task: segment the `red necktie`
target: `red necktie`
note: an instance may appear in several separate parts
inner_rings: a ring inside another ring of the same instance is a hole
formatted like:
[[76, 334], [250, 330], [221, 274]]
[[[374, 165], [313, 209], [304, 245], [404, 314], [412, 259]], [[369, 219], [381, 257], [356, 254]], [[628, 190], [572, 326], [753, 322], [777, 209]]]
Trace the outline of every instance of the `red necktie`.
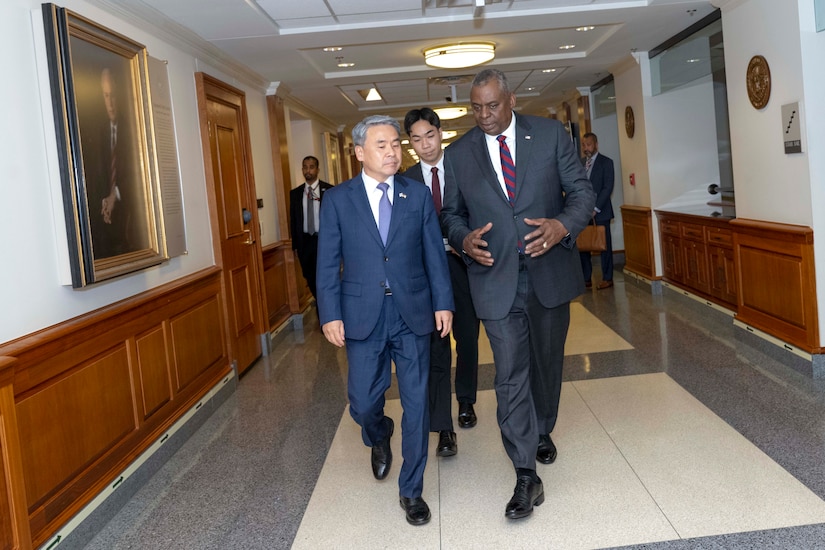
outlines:
[[514, 203], [516, 184], [516, 175], [514, 162], [509, 148], [506, 143], [506, 139], [504, 135], [499, 135], [497, 138], [500, 144], [500, 153], [502, 172], [509, 201], [511, 205]]
[[438, 174], [438, 167], [432, 167], [432, 194], [435, 208], [437, 215], [440, 215], [441, 210], [442, 206], [442, 202], [439, 177]]

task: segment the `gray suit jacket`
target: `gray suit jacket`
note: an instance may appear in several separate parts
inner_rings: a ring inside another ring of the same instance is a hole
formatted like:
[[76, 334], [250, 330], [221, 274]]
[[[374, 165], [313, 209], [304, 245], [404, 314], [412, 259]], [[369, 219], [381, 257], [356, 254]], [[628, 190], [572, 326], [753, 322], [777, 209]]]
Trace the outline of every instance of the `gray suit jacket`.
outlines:
[[535, 228], [524, 223], [523, 218], [556, 218], [568, 229], [570, 236], [538, 258], [527, 258], [527, 265], [532, 285], [541, 304], [549, 308], [568, 302], [585, 290], [578, 251], [575, 247], [575, 238], [590, 219], [595, 200], [595, 195], [570, 138], [561, 123], [551, 119], [513, 114], [516, 118], [516, 187], [515, 206], [511, 207], [500, 185], [490, 160], [483, 131], [476, 127], [446, 149], [445, 170], [453, 183], [445, 188], [445, 198], [441, 216], [442, 227], [452, 246], [461, 251], [464, 238], [471, 231], [492, 221], [493, 227], [484, 237], [495, 262], [490, 268], [473, 262], [467, 257], [470, 286], [478, 317], [482, 319], [502, 319], [507, 315], [515, 299], [519, 265], [516, 243]]

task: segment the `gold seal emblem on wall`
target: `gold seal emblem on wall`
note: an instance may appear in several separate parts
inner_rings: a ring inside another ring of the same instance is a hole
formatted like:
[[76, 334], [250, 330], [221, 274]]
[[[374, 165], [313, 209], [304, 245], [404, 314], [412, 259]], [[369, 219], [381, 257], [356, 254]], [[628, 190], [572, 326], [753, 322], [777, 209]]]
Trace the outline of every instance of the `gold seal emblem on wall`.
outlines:
[[771, 79], [769, 66], [765, 58], [760, 55], [755, 55], [749, 62], [746, 75], [746, 83], [748, 96], [753, 107], [757, 109], [761, 109], [765, 107], [769, 101], [771, 89]]
[[625, 127], [626, 133], [628, 138], [633, 138], [635, 131], [635, 119], [632, 107], [628, 105], [625, 110]]

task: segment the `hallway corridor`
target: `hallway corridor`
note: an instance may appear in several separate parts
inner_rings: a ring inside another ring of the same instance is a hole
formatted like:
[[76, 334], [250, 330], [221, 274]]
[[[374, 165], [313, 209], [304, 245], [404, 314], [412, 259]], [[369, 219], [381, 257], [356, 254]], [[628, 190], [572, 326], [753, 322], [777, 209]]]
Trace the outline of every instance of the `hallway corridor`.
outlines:
[[[313, 309], [305, 316], [303, 329], [281, 334], [271, 355], [261, 359], [239, 382], [236, 390], [86, 548], [94, 549], [467, 548], [825, 548], [825, 381], [815, 381], [791, 368], [776, 348], [733, 326], [730, 316], [665, 288], [663, 297], [651, 295], [649, 286], [616, 274], [614, 289], [588, 292], [573, 303], [559, 422], [553, 434], [560, 454], [554, 465], [539, 465], [547, 499], [529, 518], [513, 523], [502, 515], [516, 480], [501, 444], [495, 418], [492, 356], [482, 342], [477, 427], [458, 431], [458, 455], [437, 459], [431, 447], [423, 491], [434, 517], [426, 527], [409, 527], [396, 500], [401, 437], [391, 440], [396, 460], [387, 481], [374, 481], [369, 466], [369, 453], [346, 409], [346, 355], [323, 340]], [[396, 386], [388, 392], [387, 414], [401, 420]]]

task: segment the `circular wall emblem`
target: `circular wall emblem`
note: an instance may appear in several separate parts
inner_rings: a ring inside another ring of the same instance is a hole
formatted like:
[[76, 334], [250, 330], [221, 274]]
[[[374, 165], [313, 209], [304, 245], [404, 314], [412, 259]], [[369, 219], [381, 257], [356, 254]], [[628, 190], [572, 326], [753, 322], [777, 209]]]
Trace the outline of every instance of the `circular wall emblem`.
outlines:
[[631, 106], [627, 106], [625, 110], [625, 127], [626, 133], [628, 138], [633, 138], [635, 133], [635, 120], [633, 111]]
[[748, 96], [754, 108], [761, 109], [765, 107], [769, 101], [771, 89], [771, 79], [769, 66], [765, 58], [760, 55], [756, 55], [749, 62], [746, 75], [746, 81]]

